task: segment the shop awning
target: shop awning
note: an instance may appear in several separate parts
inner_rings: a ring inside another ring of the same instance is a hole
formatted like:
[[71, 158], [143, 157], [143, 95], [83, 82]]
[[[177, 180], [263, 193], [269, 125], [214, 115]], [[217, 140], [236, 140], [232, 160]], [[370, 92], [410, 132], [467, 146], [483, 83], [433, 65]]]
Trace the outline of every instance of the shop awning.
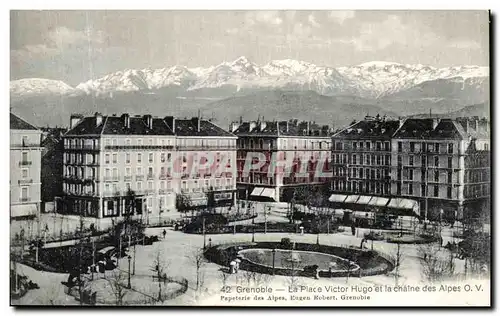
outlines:
[[260, 196], [264, 190], [266, 188], [259, 187], [255, 187], [252, 192], [251, 195], [252, 196]]
[[407, 209], [412, 210], [418, 209], [418, 202], [414, 200], [409, 199], [397, 198], [392, 198], [387, 206], [391, 208], [403, 209]]
[[344, 216], [345, 212], [351, 213], [351, 211], [350, 210], [340, 209], [335, 209], [332, 211], [332, 215], [335, 217], [339, 217], [342, 218]]
[[347, 197], [347, 195], [336, 194], [332, 194], [329, 198], [330, 203], [331, 202], [335, 202], [340, 203], [344, 202]]
[[265, 188], [261, 193], [260, 196], [263, 196], [268, 197], [274, 199], [275, 192], [274, 190], [269, 188]]
[[356, 202], [356, 204], [360, 204], [367, 205], [372, 197], [370, 196], [365, 196], [361, 195]]
[[344, 202], [345, 203], [356, 203], [357, 199], [358, 201], [359, 195], [349, 195]]
[[18, 205], [11, 205], [10, 207], [11, 217], [17, 217], [36, 216], [37, 214], [37, 208], [36, 204], [20, 204]]
[[382, 207], [386, 206], [390, 199], [389, 198], [377, 197], [372, 197], [368, 204], [369, 205], [377, 206]]

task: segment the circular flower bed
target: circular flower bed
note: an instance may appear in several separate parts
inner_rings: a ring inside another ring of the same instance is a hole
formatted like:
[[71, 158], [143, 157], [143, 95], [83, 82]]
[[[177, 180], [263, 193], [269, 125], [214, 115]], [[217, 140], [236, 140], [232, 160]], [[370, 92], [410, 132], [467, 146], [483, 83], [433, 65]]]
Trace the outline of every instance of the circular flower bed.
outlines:
[[[228, 266], [237, 257], [241, 259], [240, 269], [268, 274], [289, 275], [293, 273], [300, 276], [313, 276], [308, 268], [317, 264], [320, 277], [366, 276], [371, 275], [385, 274], [394, 268], [394, 263], [383, 255], [375, 251], [333, 246], [300, 243], [290, 244], [286, 242], [259, 242], [257, 243], [223, 244], [210, 247], [205, 251], [205, 258], [220, 265]], [[275, 250], [274, 267], [273, 267], [272, 250]]]

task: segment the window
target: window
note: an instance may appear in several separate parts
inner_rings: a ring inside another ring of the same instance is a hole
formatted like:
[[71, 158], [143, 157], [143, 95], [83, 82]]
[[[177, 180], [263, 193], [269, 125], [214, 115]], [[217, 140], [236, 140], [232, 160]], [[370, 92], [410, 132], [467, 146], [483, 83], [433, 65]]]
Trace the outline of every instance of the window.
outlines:
[[152, 177], [153, 175], [153, 167], [148, 167], [148, 177]]
[[167, 156], [167, 161], [170, 161], [171, 159], [171, 153], [168, 153]]
[[371, 142], [368, 142], [367, 140], [366, 145], [366, 149], [369, 150], [371, 149]]
[[137, 182], [137, 190], [140, 190], [138, 191], [142, 190], [142, 182]]
[[427, 194], [427, 189], [425, 184], [422, 184], [421, 187], [421, 196], [426, 196]]
[[438, 185], [434, 185], [434, 197], [438, 197], [439, 195], [439, 187]]
[[433, 152], [434, 150], [434, 144], [430, 143], [429, 143], [427, 147], [428, 148], [428, 152]]
[[149, 141], [149, 145], [153, 145], [153, 139], [150, 138]]
[[390, 142], [386, 141], [384, 144], [385, 144], [385, 151], [390, 151]]
[[434, 165], [437, 167], [439, 167], [439, 156], [434, 156]]
[[414, 170], [409, 170], [409, 180], [413, 180], [414, 176]]
[[412, 156], [409, 156], [409, 165], [412, 166], [414, 165], [414, 156], [410, 155]]
[[449, 186], [447, 188], [447, 198], [451, 199], [452, 197], [452, 188], [453, 187]]
[[28, 178], [29, 174], [28, 169], [22, 169], [22, 178]]
[[148, 181], [148, 190], [153, 190], [153, 182], [152, 181]]
[[105, 154], [105, 164], [109, 164], [110, 162], [110, 154]]
[[126, 153], [126, 163], [129, 164], [130, 162], [130, 153]]
[[357, 150], [357, 145], [358, 143], [357, 142], [353, 142], [353, 149], [356, 150]]
[[410, 142], [410, 152], [415, 152], [415, 143], [414, 142]]
[[113, 168], [113, 178], [117, 178], [118, 176], [118, 169], [117, 168]]
[[109, 146], [110, 144], [110, 139], [105, 139], [105, 146]]
[[454, 148], [453, 143], [449, 143], [451, 144], [448, 144], [448, 153], [451, 154], [453, 153]]
[[125, 184], [125, 192], [129, 192], [131, 189], [131, 183], [127, 182]]
[[441, 144], [437, 143], [435, 145], [435, 150], [438, 154], [440, 150], [440, 145]]
[[434, 180], [435, 182], [439, 182], [439, 171], [435, 171], [434, 174]]
[[149, 153], [148, 158], [149, 163], [153, 163], [153, 157], [154, 157], [153, 153]]
[[165, 161], [165, 153], [161, 153], [160, 158], [160, 160], [163, 164]]
[[413, 185], [414, 184], [410, 183], [408, 185], [408, 193], [409, 195], [413, 195]]
[[452, 183], [452, 173], [450, 170], [447, 175], [447, 181], [448, 183]]
[[385, 158], [385, 165], [388, 165], [386, 166], [390, 165], [390, 155], [386, 155]]
[[165, 181], [160, 181], [160, 189], [163, 189], [161, 190], [165, 189]]
[[400, 155], [399, 154], [397, 160], [398, 166], [402, 166], [402, 156]]
[[138, 146], [142, 146], [142, 139], [137, 139], [137, 144]]
[[137, 156], [137, 163], [142, 163], [142, 153], [138, 153]]
[[397, 183], [397, 195], [401, 195], [401, 183]]
[[137, 175], [142, 175], [142, 167], [137, 167], [136, 171], [137, 173]]
[[118, 157], [117, 153], [113, 153], [113, 162], [115, 165], [118, 161]]
[[402, 152], [402, 142], [398, 142], [398, 152]]
[[22, 187], [21, 190], [21, 200], [23, 201], [27, 201], [29, 196], [28, 189], [28, 187]]
[[398, 169], [397, 172], [397, 178], [399, 181], [400, 179], [401, 181], [402, 173], [401, 169]]
[[115, 146], [117, 145], [117, 139], [112, 139], [112, 145]]
[[131, 168], [130, 167], [126, 167], [126, 176], [130, 176], [131, 172]]
[[379, 151], [381, 150], [381, 142], [376, 142], [376, 150]]
[[448, 168], [450, 168], [451, 170], [452, 166], [452, 157], [448, 157]]
[[126, 139], [126, 145], [129, 146], [131, 145], [131, 140], [130, 139]]
[[424, 166], [428, 165], [427, 164], [427, 157], [426, 156], [422, 156], [422, 161], [421, 165]]

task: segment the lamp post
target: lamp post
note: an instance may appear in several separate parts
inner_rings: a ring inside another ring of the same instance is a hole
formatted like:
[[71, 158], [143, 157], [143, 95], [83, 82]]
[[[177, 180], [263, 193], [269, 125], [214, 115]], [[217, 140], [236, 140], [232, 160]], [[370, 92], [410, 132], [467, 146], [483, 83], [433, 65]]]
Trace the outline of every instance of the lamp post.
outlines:
[[255, 240], [254, 235], [255, 237], [255, 222], [253, 217], [252, 222], [252, 242], [256, 241]]
[[275, 275], [275, 259], [276, 249], [273, 249], [272, 252], [273, 260], [272, 271], [272, 275]]
[[213, 246], [212, 245], [212, 240], [213, 239], [209, 238], [209, 247]]
[[131, 286], [131, 272], [130, 268], [131, 262], [131, 257], [129, 254], [127, 258], [128, 260], [128, 287], [130, 290]]
[[202, 230], [203, 228], [203, 241], [204, 239], [203, 243], [204, 241], [203, 245], [203, 249], [206, 249], [206, 240], [205, 225], [205, 217], [203, 217], [202, 226], [203, 224]]

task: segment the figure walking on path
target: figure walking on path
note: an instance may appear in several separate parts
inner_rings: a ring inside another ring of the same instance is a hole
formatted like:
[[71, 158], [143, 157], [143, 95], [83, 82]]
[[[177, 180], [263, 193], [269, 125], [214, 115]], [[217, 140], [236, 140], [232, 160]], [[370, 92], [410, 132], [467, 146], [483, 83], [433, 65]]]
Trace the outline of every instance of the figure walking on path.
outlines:
[[163, 239], [165, 239], [166, 233], [167, 233], [165, 229], [164, 229], [162, 233], [163, 235]]

